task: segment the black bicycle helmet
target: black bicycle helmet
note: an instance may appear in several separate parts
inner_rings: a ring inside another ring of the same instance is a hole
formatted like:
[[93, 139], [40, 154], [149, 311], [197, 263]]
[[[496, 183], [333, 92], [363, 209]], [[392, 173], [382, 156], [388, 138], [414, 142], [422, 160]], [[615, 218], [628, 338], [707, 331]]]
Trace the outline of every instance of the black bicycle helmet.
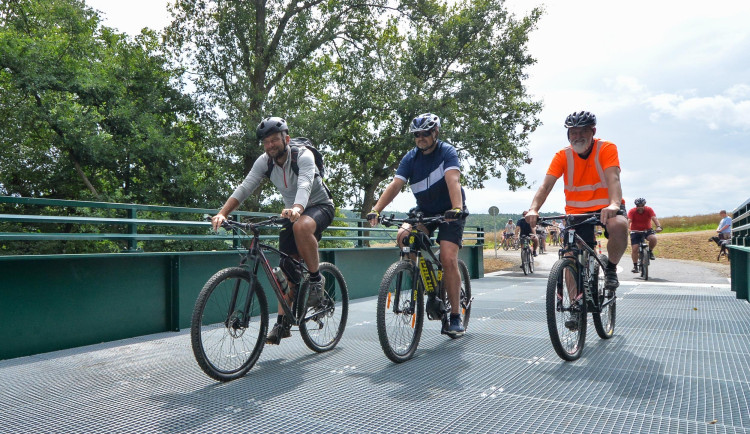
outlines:
[[430, 131], [435, 128], [440, 128], [440, 119], [438, 116], [431, 113], [424, 113], [414, 118], [410, 125], [409, 133], [426, 131]]
[[634, 200], [636, 206], [646, 205], [646, 199], [644, 198], [638, 198]]
[[575, 112], [569, 115], [568, 116], [565, 121], [565, 127], [568, 128], [577, 127], [592, 126], [596, 126], [596, 117], [594, 114], [587, 111], [581, 111], [579, 112]]
[[261, 121], [256, 130], [256, 134], [258, 141], [263, 139], [271, 134], [278, 132], [288, 132], [288, 127], [286, 122], [283, 118], [277, 117], [266, 117]]

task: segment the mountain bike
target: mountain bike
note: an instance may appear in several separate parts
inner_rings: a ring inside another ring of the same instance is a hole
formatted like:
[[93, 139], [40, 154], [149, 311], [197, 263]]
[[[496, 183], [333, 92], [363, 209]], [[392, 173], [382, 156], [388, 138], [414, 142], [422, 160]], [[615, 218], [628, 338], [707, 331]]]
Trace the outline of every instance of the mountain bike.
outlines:
[[521, 267], [523, 270], [525, 276], [534, 272], [534, 260], [532, 248], [532, 241], [530, 237], [522, 234], [519, 238], [520, 239], [519, 244], [521, 247]]
[[598, 214], [584, 214], [538, 218], [544, 220], [567, 218], [566, 226], [561, 233], [562, 247], [559, 252], [559, 258], [552, 267], [549, 275], [546, 296], [546, 310], [548, 329], [552, 345], [558, 356], [567, 361], [576, 360], [581, 356], [586, 338], [587, 313], [591, 312], [597, 334], [603, 339], [610, 339], [614, 333], [616, 310], [616, 296], [614, 291], [605, 289], [605, 277], [604, 272], [608, 259], [606, 255], [597, 255], [594, 249], [585, 242], [576, 232], [576, 228], [589, 224], [602, 225]]
[[[386, 356], [393, 362], [400, 363], [412, 358], [417, 348], [422, 332], [425, 310], [429, 320], [441, 320], [443, 332], [448, 326], [451, 307], [443, 281], [443, 268], [439, 259], [439, 253], [434, 253], [431, 248], [433, 242], [426, 233], [418, 229], [419, 225], [444, 222], [444, 216], [424, 217], [420, 212], [413, 217], [398, 219], [393, 216], [380, 218], [380, 222], [387, 227], [405, 223], [411, 225], [411, 232], [407, 238], [409, 246], [402, 246], [400, 253], [400, 260], [392, 264], [386, 271], [380, 286], [377, 305], [377, 327], [380, 344]], [[464, 329], [468, 329], [472, 302], [470, 277], [467, 265], [458, 258], [458, 266], [461, 283], [459, 297]]]
[[647, 237], [651, 231], [649, 230], [642, 230], [640, 231], [631, 231], [631, 234], [642, 234], [644, 235], [641, 240], [638, 247], [638, 259], [637, 266], [640, 276], [644, 278], [644, 280], [648, 280], [649, 276], [650, 254], [650, 249]]
[[[240, 252], [241, 258], [239, 266], [226, 268], [213, 275], [207, 282], [199, 294], [192, 314], [191, 333], [191, 344], [196, 361], [203, 371], [210, 377], [220, 381], [229, 381], [245, 375], [256, 363], [264, 347], [268, 328], [269, 316], [267, 300], [258, 276], [259, 269], [263, 270], [272, 290], [279, 302], [289, 326], [297, 326], [304, 342], [312, 351], [323, 352], [333, 349], [342, 337], [348, 314], [348, 290], [342, 274], [335, 265], [325, 262], [320, 263], [319, 272], [325, 280], [324, 295], [318, 303], [311, 305], [307, 303], [310, 288], [309, 271], [303, 261], [299, 261], [273, 247], [260, 242], [260, 228], [279, 224], [287, 220], [277, 217], [273, 217], [263, 221], [252, 223], [243, 223], [227, 220], [221, 226], [250, 241], [246, 252]], [[285, 274], [278, 268], [271, 269], [265, 251], [272, 251], [291, 262], [301, 280], [296, 291], [283, 292]]]

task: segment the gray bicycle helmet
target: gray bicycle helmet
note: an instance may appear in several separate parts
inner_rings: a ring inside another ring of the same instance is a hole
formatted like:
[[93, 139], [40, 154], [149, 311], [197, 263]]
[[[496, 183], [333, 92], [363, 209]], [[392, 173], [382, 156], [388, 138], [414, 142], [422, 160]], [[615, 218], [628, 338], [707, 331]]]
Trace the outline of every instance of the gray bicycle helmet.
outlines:
[[266, 117], [261, 121], [256, 130], [256, 134], [258, 141], [263, 139], [271, 134], [278, 132], [288, 132], [288, 127], [286, 122], [283, 118], [277, 117]]
[[644, 198], [636, 198], [634, 202], [636, 206], [646, 205], [646, 199]]
[[440, 119], [438, 116], [431, 113], [424, 113], [414, 118], [410, 125], [409, 133], [426, 131], [430, 131], [435, 128], [440, 128]]
[[565, 128], [579, 127], [590, 126], [596, 126], [596, 117], [594, 114], [587, 111], [582, 111], [578, 112], [575, 112], [569, 115], [568, 116], [565, 121]]

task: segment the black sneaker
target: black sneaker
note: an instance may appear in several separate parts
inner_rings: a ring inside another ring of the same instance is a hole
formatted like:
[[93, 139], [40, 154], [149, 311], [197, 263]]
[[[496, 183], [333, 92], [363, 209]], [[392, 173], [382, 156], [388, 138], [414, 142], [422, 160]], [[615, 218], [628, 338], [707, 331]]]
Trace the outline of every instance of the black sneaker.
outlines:
[[612, 270], [605, 267], [605, 288], [609, 290], [615, 290], [619, 285], [616, 269]]
[[565, 327], [569, 329], [571, 331], [577, 331], [579, 327], [580, 317], [580, 311], [576, 310], [575, 311], [571, 311], [571, 313], [569, 319], [565, 321]]
[[290, 328], [282, 324], [277, 322], [272, 329], [268, 334], [266, 338], [266, 343], [273, 345], [279, 345], [282, 338], [287, 338], [291, 336]]
[[649, 251], [649, 259], [653, 261], [654, 260], [656, 259], [653, 253], [654, 252]]
[[536, 257], [537, 257], [537, 252], [535, 251], [533, 251], [533, 256]]
[[637, 265], [634, 265], [633, 269], [630, 271], [633, 273], [637, 273], [639, 272], [638, 267]]

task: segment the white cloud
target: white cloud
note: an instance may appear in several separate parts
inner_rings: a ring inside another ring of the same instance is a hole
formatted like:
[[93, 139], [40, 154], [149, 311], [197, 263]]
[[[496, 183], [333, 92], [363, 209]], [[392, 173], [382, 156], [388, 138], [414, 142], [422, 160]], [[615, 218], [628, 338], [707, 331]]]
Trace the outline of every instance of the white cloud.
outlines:
[[688, 122], [695, 122], [712, 130], [727, 128], [739, 128], [745, 130], [750, 130], [750, 99], [746, 94], [750, 88], [744, 84], [738, 84], [727, 90], [724, 94], [705, 97], [688, 97], [678, 94], [663, 93], [647, 98], [647, 105], [655, 111], [656, 119], [662, 114], [671, 116], [681, 121]]

